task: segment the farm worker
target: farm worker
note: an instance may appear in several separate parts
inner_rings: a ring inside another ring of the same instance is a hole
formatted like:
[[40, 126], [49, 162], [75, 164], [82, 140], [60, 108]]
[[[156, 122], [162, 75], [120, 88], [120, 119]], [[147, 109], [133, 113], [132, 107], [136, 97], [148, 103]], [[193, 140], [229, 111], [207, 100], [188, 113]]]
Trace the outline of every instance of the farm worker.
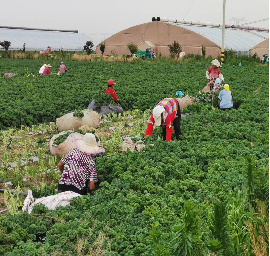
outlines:
[[105, 94], [109, 94], [110, 93], [112, 98], [113, 98], [115, 102], [120, 104], [120, 103], [117, 97], [115, 90], [114, 91], [113, 86], [117, 83], [113, 83], [115, 82], [111, 79], [109, 80], [108, 81], [108, 87], [105, 91]]
[[50, 75], [51, 74], [50, 69], [52, 67], [49, 63], [45, 68], [43, 74], [44, 75]]
[[220, 79], [221, 78], [217, 78], [215, 81], [214, 86], [213, 84], [213, 88], [211, 92], [211, 96], [212, 96], [222, 87], [222, 83]]
[[45, 67], [48, 65], [44, 64], [43, 64], [40, 69], [39, 71], [39, 75], [43, 75], [43, 73], [45, 69]]
[[269, 58], [267, 54], [264, 54], [262, 60], [261, 58], [261, 62], [262, 64], [269, 63]]
[[220, 71], [219, 66], [220, 68], [220, 63], [217, 59], [213, 59], [211, 63], [211, 67], [207, 69], [206, 73], [207, 83], [211, 87], [213, 87], [214, 83], [216, 79], [216, 78], [220, 78], [221, 81], [224, 81], [224, 78]]
[[62, 173], [60, 179], [58, 183], [58, 190], [65, 191], [72, 191], [83, 195], [87, 194], [88, 186], [91, 191], [95, 189], [95, 183], [98, 182], [95, 161], [95, 157], [102, 157], [102, 153], [106, 150], [103, 148], [98, 146], [95, 135], [91, 133], [86, 133], [82, 140], [75, 140], [75, 147], [68, 152], [59, 162], [58, 167]]
[[59, 75], [63, 73], [66, 73], [67, 69], [63, 62], [61, 62], [58, 74]]
[[219, 94], [218, 99], [219, 108], [222, 110], [230, 109], [233, 108], [238, 109], [241, 103], [239, 102], [237, 102], [233, 103], [231, 92], [228, 84], [226, 84], [225, 83], [224, 88]]
[[9, 77], [12, 77], [16, 75], [15, 73], [4, 73], [3, 77], [7, 77], [5, 78]]
[[172, 125], [174, 126], [176, 139], [179, 140], [179, 137], [181, 133], [180, 120], [181, 122], [181, 110], [178, 101], [174, 98], [163, 98], [165, 99], [161, 100], [153, 110], [152, 114], [149, 121], [145, 135], [145, 137], [149, 136], [152, 134], [154, 123], [156, 127], [157, 126], [161, 126], [163, 131], [162, 130], [162, 134], [163, 140], [170, 141], [172, 140], [172, 136], [173, 130]]

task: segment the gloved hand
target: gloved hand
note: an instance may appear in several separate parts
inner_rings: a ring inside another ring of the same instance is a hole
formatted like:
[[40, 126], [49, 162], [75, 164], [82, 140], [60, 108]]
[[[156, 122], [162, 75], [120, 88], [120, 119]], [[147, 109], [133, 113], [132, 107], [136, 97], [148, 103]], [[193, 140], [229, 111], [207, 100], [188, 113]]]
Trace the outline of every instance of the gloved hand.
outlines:
[[221, 82], [225, 82], [223, 81], [225, 80], [223, 75], [221, 74], [219, 74], [219, 79], [220, 77]]

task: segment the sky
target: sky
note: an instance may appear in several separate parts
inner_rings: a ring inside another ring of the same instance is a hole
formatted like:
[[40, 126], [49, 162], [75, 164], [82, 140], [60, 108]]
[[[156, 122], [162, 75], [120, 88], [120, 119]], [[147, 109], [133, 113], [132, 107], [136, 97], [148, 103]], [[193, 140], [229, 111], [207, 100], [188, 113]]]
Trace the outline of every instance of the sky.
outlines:
[[0, 26], [24, 27], [33, 28], [69, 30], [78, 30], [80, 34], [84, 34], [96, 45], [105, 39], [121, 31], [140, 24], [151, 22], [153, 17], [157, 17], [176, 18], [181, 20], [205, 22], [222, 24], [223, 18], [223, 1], [226, 1], [225, 10], [225, 23], [229, 25], [239, 25], [246, 24], [246, 26], [269, 28], [269, 0], [169, 0], [164, 1], [158, 0], [137, 0], [133, 1], [125, 0], [101, 0], [97, 1], [85, 0], [47, 0], [42, 2], [34, 0], [9, 0], [1, 11], [0, 20]]

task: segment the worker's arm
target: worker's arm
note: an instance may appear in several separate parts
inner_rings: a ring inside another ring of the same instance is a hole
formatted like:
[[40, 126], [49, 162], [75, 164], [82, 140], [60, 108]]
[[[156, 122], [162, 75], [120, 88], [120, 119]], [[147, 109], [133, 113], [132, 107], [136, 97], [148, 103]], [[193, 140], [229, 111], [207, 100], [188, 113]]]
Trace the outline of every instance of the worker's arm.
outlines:
[[89, 183], [89, 187], [90, 191], [93, 191], [95, 189], [95, 185], [94, 181], [90, 181]]
[[153, 126], [154, 122], [153, 113], [150, 118], [150, 120], [147, 127], [146, 132], [144, 137], [150, 136], [151, 135], [153, 131]]
[[61, 159], [58, 164], [58, 167], [61, 172], [63, 172], [64, 168], [64, 164]]
[[207, 69], [206, 73], [206, 77], [209, 81], [210, 77], [209, 72]]
[[224, 82], [224, 77], [220, 72], [219, 77], [220, 81], [221, 79], [221, 82]]

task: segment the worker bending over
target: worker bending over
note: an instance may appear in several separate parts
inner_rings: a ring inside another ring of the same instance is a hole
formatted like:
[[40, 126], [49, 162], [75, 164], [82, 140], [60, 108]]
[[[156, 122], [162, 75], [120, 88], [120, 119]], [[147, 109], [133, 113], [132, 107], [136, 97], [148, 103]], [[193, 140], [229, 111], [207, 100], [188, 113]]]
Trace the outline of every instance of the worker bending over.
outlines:
[[120, 104], [120, 103], [117, 97], [115, 90], [114, 91], [113, 86], [117, 83], [113, 83], [115, 82], [114, 81], [112, 79], [108, 80], [108, 88], [105, 90], [105, 94], [109, 94], [110, 92], [111, 96], [115, 102]]
[[174, 127], [176, 139], [179, 140], [179, 136], [181, 135], [181, 110], [178, 101], [174, 98], [164, 98], [164, 99], [160, 101], [154, 109], [149, 121], [145, 135], [145, 137], [149, 136], [152, 134], [153, 130], [153, 126], [161, 126], [162, 128], [162, 134], [163, 140], [170, 141], [172, 140], [173, 126], [172, 128], [172, 124]]

